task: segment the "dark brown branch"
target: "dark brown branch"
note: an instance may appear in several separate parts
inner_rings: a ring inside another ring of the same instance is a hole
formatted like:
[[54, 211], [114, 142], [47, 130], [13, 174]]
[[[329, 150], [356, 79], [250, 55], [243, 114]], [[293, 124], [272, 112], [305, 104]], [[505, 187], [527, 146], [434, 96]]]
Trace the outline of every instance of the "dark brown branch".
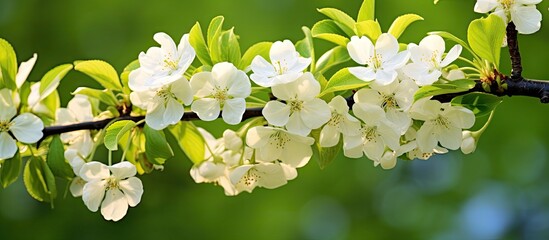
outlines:
[[510, 22], [507, 27], [506, 31], [507, 35], [507, 42], [511, 59], [512, 69], [511, 79], [518, 81], [522, 80], [522, 68], [521, 57], [518, 44], [518, 32], [514, 23]]

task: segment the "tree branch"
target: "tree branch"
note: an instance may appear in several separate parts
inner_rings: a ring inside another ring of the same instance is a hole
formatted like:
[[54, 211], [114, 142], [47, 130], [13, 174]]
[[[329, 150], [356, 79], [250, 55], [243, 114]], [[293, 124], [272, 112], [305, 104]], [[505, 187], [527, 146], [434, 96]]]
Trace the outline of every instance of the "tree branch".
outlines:
[[514, 80], [518, 81], [522, 79], [522, 68], [521, 57], [519, 49], [518, 40], [518, 32], [514, 23], [510, 22], [507, 26], [506, 32], [507, 36], [507, 42], [509, 50], [512, 66], [512, 70], [511, 79]]

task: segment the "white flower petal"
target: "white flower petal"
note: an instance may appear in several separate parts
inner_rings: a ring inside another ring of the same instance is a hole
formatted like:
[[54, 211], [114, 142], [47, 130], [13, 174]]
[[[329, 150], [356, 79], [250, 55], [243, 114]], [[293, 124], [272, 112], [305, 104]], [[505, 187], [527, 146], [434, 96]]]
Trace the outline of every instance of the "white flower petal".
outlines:
[[90, 211], [95, 212], [97, 211], [105, 195], [106, 186], [107, 182], [106, 180], [96, 180], [92, 181], [89, 181], [84, 185], [82, 199], [87, 207]]
[[397, 54], [399, 49], [399, 45], [397, 40], [395, 37], [388, 33], [384, 33], [380, 35], [375, 44], [375, 50], [376, 54], [380, 55], [384, 61], [384, 62], [391, 59], [392, 58]]
[[287, 182], [285, 173], [282, 168], [279, 164], [272, 164], [267, 163], [263, 164], [259, 164], [255, 165], [255, 169], [261, 177], [258, 180], [258, 185], [265, 188], [270, 189], [277, 188], [286, 184]]
[[376, 76], [375, 83], [384, 86], [389, 85], [395, 81], [398, 75], [396, 71], [394, 70], [380, 70], [376, 72]]
[[132, 104], [142, 109], [147, 110], [150, 100], [151, 102], [156, 93], [155, 91], [145, 90], [147, 91], [135, 91], [130, 93], [130, 100]]
[[108, 169], [112, 172], [112, 176], [113, 176], [118, 179], [124, 179], [135, 176], [137, 172], [136, 173], [136, 168], [132, 163], [125, 161], [112, 165], [113, 166], [108, 166]]
[[184, 108], [180, 102], [179, 102], [175, 99], [170, 97], [167, 101], [166, 109], [163, 115], [163, 122], [168, 125], [174, 124], [178, 123], [181, 119], [184, 113]]
[[376, 77], [376, 75], [373, 69], [368, 67], [349, 67], [348, 69], [351, 74], [363, 81], [369, 82], [370, 81], [374, 80]]
[[263, 110], [262, 109], [262, 113], [265, 118], [269, 123], [270, 124], [276, 126], [283, 126], [287, 124], [289, 120], [290, 112], [290, 107], [285, 104], [282, 103], [277, 101], [269, 101], [265, 106]]
[[274, 63], [273, 64], [278, 61], [282, 62], [285, 61], [290, 61], [286, 63], [289, 65], [293, 65], [297, 59], [296, 52], [297, 54], [295, 47], [292, 42], [288, 40], [283, 40], [285, 41], [278, 41], [272, 44], [270, 51], [270, 55], [271, 63]]
[[424, 123], [421, 127], [417, 132], [417, 143], [420, 150], [424, 152], [431, 152], [437, 145], [437, 139], [435, 135], [435, 129], [432, 124]]
[[448, 53], [444, 59], [440, 64], [440, 67], [445, 67], [452, 63], [453, 62], [459, 57], [461, 53], [463, 48], [462, 46], [458, 44], [451, 48], [451, 49]]
[[99, 162], [93, 161], [85, 164], [82, 167], [79, 174], [78, 174], [84, 181], [89, 182], [96, 180], [103, 179], [110, 177], [110, 172], [108, 167], [104, 164]]
[[173, 93], [177, 99], [181, 100], [185, 105], [189, 105], [192, 103], [193, 99], [193, 91], [191, 88], [191, 86], [184, 76], [180, 78], [180, 79], [172, 83], [170, 87], [171, 93]]
[[119, 181], [119, 186], [121, 191], [122, 190], [126, 198], [129, 205], [129, 206], [134, 207], [138, 204], [140, 203], [143, 192], [143, 187], [142, 183], [140, 179], [136, 177], [131, 177], [126, 180]]
[[77, 176], [78, 177], [73, 178], [72, 182], [71, 180], [70, 189], [71, 195], [74, 197], [81, 197], [83, 194], [83, 190], [84, 186], [86, 183], [84, 180]]
[[79, 122], [92, 121], [93, 119], [92, 107], [91, 104], [88, 99], [87, 96], [83, 95], [77, 95], [70, 100], [67, 106], [67, 109], [71, 111], [74, 115], [75, 116], [77, 121]]
[[195, 74], [191, 77], [190, 84], [191, 87], [193, 92], [196, 97], [203, 98], [208, 96], [211, 95], [215, 88], [214, 85], [215, 85], [215, 81], [211, 72], [201, 72], [196, 74]]
[[161, 130], [165, 128], [168, 124], [164, 121], [164, 113], [166, 112], [166, 108], [164, 104], [163, 100], [158, 97], [155, 97], [149, 104], [145, 118], [146, 122], [147, 125], [156, 130]]
[[260, 148], [264, 146], [269, 142], [270, 138], [271, 135], [275, 133], [276, 130], [273, 129], [268, 127], [258, 126], [259, 127], [254, 127], [248, 130], [248, 131], [246, 135], [246, 144], [251, 147], [254, 148]]
[[191, 110], [196, 113], [201, 120], [206, 121], [212, 121], [218, 118], [218, 117], [220, 113], [220, 105], [218, 101], [212, 98], [204, 98], [196, 100], [195, 100], [191, 106]]
[[402, 68], [409, 60], [411, 55], [409, 51], [404, 51], [397, 54], [382, 65], [384, 69], [389, 69], [394, 70]]
[[476, 118], [475, 117], [474, 113], [470, 110], [466, 108], [457, 106], [453, 107], [451, 107], [451, 109], [447, 112], [446, 117], [457, 127], [462, 129], [466, 129], [471, 128], [474, 124]]
[[242, 98], [233, 98], [235, 99], [230, 99], [225, 102], [222, 113], [223, 120], [227, 123], [231, 125], [235, 125], [240, 123], [242, 121], [242, 117], [246, 109], [246, 103], [244, 99]]
[[17, 151], [17, 147], [16, 142], [7, 132], [0, 132], [0, 159], [8, 159], [13, 157]]
[[315, 129], [319, 128], [323, 125], [328, 122], [331, 117], [331, 112], [328, 104], [320, 99], [316, 98], [309, 101], [304, 102], [302, 106], [301, 112], [301, 118], [306, 126], [311, 129]]
[[419, 47], [422, 48], [430, 50], [431, 54], [425, 57], [432, 57], [428, 59], [431, 60], [431, 58], [438, 63], [440, 63], [442, 59], [442, 56], [445, 51], [445, 42], [443, 38], [441, 36], [437, 35], [430, 35], [423, 38], [420, 42]]
[[310, 146], [306, 144], [301, 143], [294, 141], [290, 141], [284, 145], [284, 148], [279, 158], [282, 162], [292, 167], [296, 168], [300, 168], [306, 165], [309, 161], [312, 155], [312, 150]]
[[347, 44], [347, 48], [349, 52], [350, 57], [357, 63], [363, 65], [365, 65], [374, 54], [374, 46], [372, 42], [366, 37], [365, 36], [361, 37], [353, 36], [352, 38], [351, 36], [351, 41]]
[[303, 120], [302, 115], [301, 117], [301, 112], [295, 112], [290, 115], [290, 116], [286, 125], [286, 128], [289, 132], [303, 136], [307, 136], [311, 131], [311, 128], [307, 127], [307, 126]]
[[24, 143], [34, 143], [41, 139], [43, 135], [42, 131], [44, 127], [44, 125], [41, 119], [30, 113], [23, 113], [12, 120], [12, 125], [9, 130], [12, 132], [16, 139]]
[[477, 0], [477, 1], [474, 7], [474, 11], [478, 13], [487, 13], [495, 9], [498, 4], [497, 0]]
[[235, 98], [244, 98], [248, 97], [251, 93], [251, 84], [249, 79], [246, 74], [242, 71], [238, 70], [233, 76], [233, 78], [228, 86], [228, 92], [227, 90], [228, 95], [229, 95]]
[[14, 105], [12, 97], [12, 94], [10, 90], [6, 88], [0, 90], [0, 121], [8, 121], [12, 119], [17, 113], [17, 111]]
[[340, 133], [337, 129], [336, 127], [329, 125], [325, 125], [322, 129], [320, 133], [319, 142], [321, 147], [332, 147], [338, 144], [338, 143], [340, 139]]
[[21, 88], [21, 87], [24, 83], [28, 77], [36, 62], [37, 58], [37, 55], [38, 54], [34, 53], [32, 58], [25, 62], [22, 62], [19, 67], [18, 71], [16, 75], [16, 82], [17, 88]]
[[111, 189], [106, 192], [105, 197], [101, 205], [101, 213], [105, 220], [110, 220], [117, 221], [121, 219], [126, 215], [128, 208], [128, 203], [126, 198], [122, 192], [118, 189]]
[[442, 146], [449, 149], [453, 150], [457, 150], [461, 146], [462, 140], [462, 136], [461, 129], [460, 129], [456, 127], [440, 127], [437, 129], [435, 129], [436, 136]]
[[530, 5], [528, 6], [519, 6], [511, 8], [511, 20], [515, 23], [517, 31], [522, 34], [531, 34], [536, 32], [540, 29], [541, 25], [542, 15], [539, 10], [536, 9], [535, 5]]

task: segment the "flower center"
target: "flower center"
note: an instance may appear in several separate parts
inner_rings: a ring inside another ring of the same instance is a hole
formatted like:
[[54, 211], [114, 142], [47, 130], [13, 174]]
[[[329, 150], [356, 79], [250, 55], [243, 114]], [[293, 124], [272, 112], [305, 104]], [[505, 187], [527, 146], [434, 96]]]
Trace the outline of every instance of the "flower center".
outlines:
[[4, 121], [0, 121], [0, 132], [8, 132], [12, 125], [13, 125], [10, 121], [6, 120]]
[[177, 70], [179, 64], [179, 60], [173, 60], [173, 55], [172, 57], [171, 53], [167, 53], [165, 56], [164, 61], [163, 59], [164, 65], [164, 70], [170, 70], [170, 72]]
[[280, 61], [275, 61], [273, 65], [275, 69], [276, 72], [280, 75], [284, 74], [288, 71], [288, 67], [286, 65], [285, 60], [282, 60], [282, 62]]
[[370, 59], [370, 63], [369, 65], [373, 67], [373, 68], [377, 70], [382, 68], [383, 58], [380, 54], [374, 54]]
[[398, 104], [395, 98], [394, 99], [394, 94], [389, 94], [391, 95], [382, 95], [382, 99], [383, 101], [381, 107], [385, 110], [395, 108], [399, 107], [398, 106]]
[[338, 113], [334, 111], [333, 113], [332, 111], [332, 115], [331, 118], [327, 124], [332, 126], [336, 126], [340, 124], [340, 123], [343, 119], [343, 115], [339, 114]]
[[289, 101], [290, 109], [291, 113], [301, 111], [303, 107], [303, 101], [297, 100], [292, 100], [294, 101]]
[[166, 101], [170, 98], [175, 98], [175, 95], [172, 93], [170, 88], [168, 87], [166, 88], [162, 88], [158, 90], [157, 89], [156, 95], [165, 101]]
[[501, 0], [499, 1], [500, 3], [507, 12], [511, 7], [511, 5], [513, 5], [515, 1], [516, 0]]
[[106, 179], [107, 181], [106, 186], [106, 190], [117, 189], [119, 188], [119, 183], [118, 179], [117, 179], [113, 177], [110, 177]]
[[258, 173], [257, 175], [257, 170], [253, 168], [251, 168], [243, 177], [240, 181], [247, 186], [251, 186], [255, 184], [261, 177]]
[[439, 114], [438, 117], [432, 120], [431, 121], [435, 124], [439, 126], [441, 126], [447, 129], [449, 129], [451, 124], [449, 120], [445, 117]]
[[376, 142], [378, 135], [377, 131], [377, 127], [370, 127], [364, 126], [362, 129], [362, 134], [364, 139], [369, 142]]
[[286, 143], [290, 141], [290, 140], [287, 135], [281, 132], [282, 131], [277, 131], [277, 132], [271, 135], [270, 138], [269, 144], [274, 146], [275, 148], [280, 149], [285, 147]]
[[217, 88], [214, 90], [213, 97], [213, 98], [220, 102], [220, 103], [224, 103], [229, 97], [227, 93], [228, 91], [228, 89], [221, 89]]

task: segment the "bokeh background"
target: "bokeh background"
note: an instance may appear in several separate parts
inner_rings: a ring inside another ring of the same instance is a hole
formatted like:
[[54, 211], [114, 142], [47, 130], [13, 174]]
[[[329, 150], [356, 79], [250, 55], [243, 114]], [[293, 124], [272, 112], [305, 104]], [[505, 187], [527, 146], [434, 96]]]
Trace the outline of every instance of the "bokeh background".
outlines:
[[[299, 178], [276, 190], [256, 189], [252, 195], [244, 193], [235, 197], [225, 197], [221, 188], [208, 184], [195, 184], [188, 173], [191, 165], [180, 152], [167, 163], [164, 171], [142, 176], [145, 192], [138, 207], [130, 209], [125, 218], [118, 223], [106, 222], [99, 213], [89, 212], [80, 198], [60, 197], [52, 210], [49, 205], [36, 202], [26, 193], [21, 179], [9, 188], [0, 191], [0, 239], [170, 239], [499, 239], [549, 239], [549, 108], [535, 99], [513, 97], [506, 98], [497, 111], [492, 125], [485, 133], [475, 153], [467, 156], [454, 152], [425, 161], [400, 161], [395, 170], [387, 171], [373, 167], [370, 160], [339, 158], [322, 171], [314, 161], [299, 171]], [[235, 26], [244, 50], [255, 42], [290, 39], [294, 42], [302, 38], [301, 26], [310, 26], [324, 17], [315, 10], [321, 7], [336, 7], [356, 17], [361, 0], [213, 0], [191, 1], [166, 0], [146, 1], [120, 0], [0, 0], [0, 36], [11, 42], [17, 51], [19, 61], [27, 60], [36, 52], [40, 57], [29, 79], [38, 80], [48, 70], [57, 65], [83, 59], [102, 59], [112, 63], [119, 72], [142, 51], [155, 44], [152, 35], [163, 30], [178, 40], [197, 20], [205, 27], [211, 18], [220, 15], [226, 16], [226, 27]], [[401, 40], [418, 42], [428, 31], [441, 30], [450, 31], [464, 39], [468, 23], [481, 15], [473, 13], [474, 0], [442, 0], [435, 7], [432, 0], [377, 0], [377, 16], [385, 32], [394, 18], [404, 13], [419, 13], [426, 20], [412, 25]], [[541, 31], [533, 35], [519, 37], [526, 77], [549, 80], [548, 63], [549, 26], [545, 20]], [[75, 87], [95, 84], [83, 75], [72, 71], [63, 81], [60, 88], [63, 107], [68, 100]], [[549, 20], [549, 2], [545, 1], [538, 6], [545, 19]], [[509, 71], [508, 54], [503, 53], [503, 72]], [[318, 39], [318, 49], [327, 49], [330, 45]], [[216, 124], [212, 130], [218, 137], [222, 129]]]

